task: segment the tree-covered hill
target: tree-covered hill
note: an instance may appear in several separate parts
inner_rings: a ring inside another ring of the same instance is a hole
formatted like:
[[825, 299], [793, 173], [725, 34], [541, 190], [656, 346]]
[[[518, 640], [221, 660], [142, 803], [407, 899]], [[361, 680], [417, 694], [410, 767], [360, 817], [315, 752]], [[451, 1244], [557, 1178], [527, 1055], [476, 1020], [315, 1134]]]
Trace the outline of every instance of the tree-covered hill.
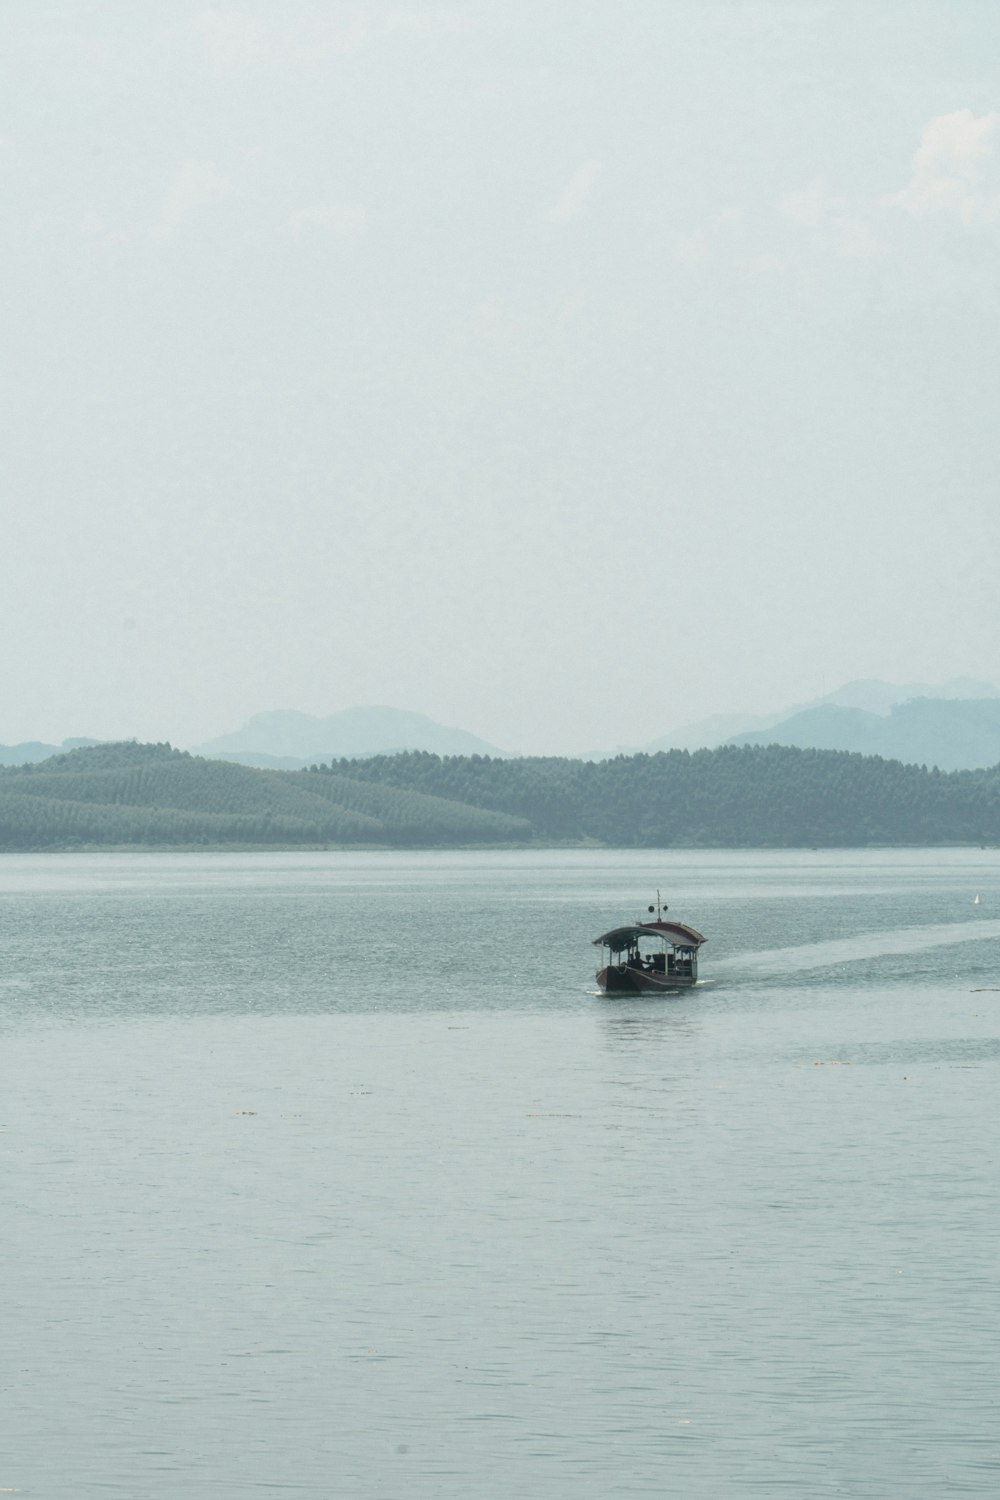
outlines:
[[789, 846], [1000, 841], [1000, 768], [951, 773], [845, 752], [805, 750], [774, 745], [622, 756], [599, 763], [553, 758], [498, 760], [413, 753], [349, 763], [355, 778], [422, 791], [527, 818], [540, 840], [587, 839], [621, 846]]
[[165, 746], [129, 743], [84, 748], [17, 768], [0, 768], [0, 849], [17, 850], [112, 846], [361, 846], [422, 847], [584, 841], [623, 847], [1000, 843], [1000, 768], [951, 774], [853, 753], [768, 746], [622, 756], [599, 763], [553, 758], [442, 757], [423, 752], [340, 762], [306, 771], [269, 771], [203, 759]]
[[159, 745], [125, 743], [84, 749], [15, 769], [0, 770], [0, 849], [56, 848], [89, 845], [253, 844], [257, 845], [388, 844], [396, 846], [524, 841], [531, 837], [531, 827], [521, 818], [453, 802], [423, 792], [357, 782], [346, 776], [311, 777], [308, 773], [260, 771], [231, 763], [208, 761]]

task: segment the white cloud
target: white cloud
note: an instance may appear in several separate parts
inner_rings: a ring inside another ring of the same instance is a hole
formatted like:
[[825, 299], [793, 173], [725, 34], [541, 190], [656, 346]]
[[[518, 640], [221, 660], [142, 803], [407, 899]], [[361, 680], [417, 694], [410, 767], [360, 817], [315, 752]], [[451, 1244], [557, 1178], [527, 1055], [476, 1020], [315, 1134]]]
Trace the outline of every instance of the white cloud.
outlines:
[[220, 71], [249, 71], [266, 61], [268, 56], [268, 34], [266, 26], [257, 19], [230, 8], [214, 8], [196, 15], [191, 24], [201, 38], [210, 64]]
[[867, 221], [852, 210], [846, 199], [828, 194], [821, 181], [816, 180], [803, 189], [786, 196], [778, 205], [781, 215], [800, 228], [819, 232], [835, 254], [847, 259], [875, 259], [887, 252]]
[[835, 247], [839, 255], [847, 259], [875, 259], [884, 256], [887, 252], [886, 247], [878, 238], [869, 224], [862, 218], [848, 214], [838, 219], [834, 224], [835, 236]]
[[405, 32], [429, 35], [464, 34], [472, 29], [470, 18], [454, 10], [441, 9], [406, 10], [395, 8], [387, 12], [383, 22], [383, 29], [389, 33]]
[[232, 183], [208, 162], [188, 161], [177, 172], [165, 196], [156, 225], [155, 232], [158, 238], [171, 238], [196, 211], [207, 204], [226, 196], [232, 191]]
[[976, 118], [968, 108], [930, 119], [922, 132], [921, 143], [913, 159], [913, 175], [907, 187], [892, 196], [891, 201], [917, 219], [937, 214], [951, 216], [968, 225], [994, 222], [1000, 219], [1000, 192], [986, 183], [984, 169], [992, 156], [998, 117], [994, 111]]
[[686, 235], [676, 235], [672, 242], [672, 250], [674, 257], [679, 263], [691, 267], [705, 263], [711, 256], [711, 246], [707, 233], [701, 229]]
[[469, 322], [469, 328], [474, 334], [488, 342], [495, 342], [505, 327], [505, 317], [500, 301], [495, 297], [490, 297], [480, 302], [473, 310]]
[[783, 275], [793, 269], [793, 263], [787, 258], [764, 252], [736, 260], [734, 264], [739, 275], [745, 279], [753, 279], [766, 276]]
[[578, 217], [585, 207], [593, 192], [601, 172], [601, 163], [599, 159], [591, 159], [580, 166], [572, 176], [546, 215], [547, 221], [555, 223], [567, 222]]
[[845, 206], [842, 200], [832, 199], [826, 193], [818, 179], [804, 189], [786, 196], [779, 204], [779, 210], [783, 216], [801, 227], [815, 228], [823, 224], [832, 212], [839, 211]]
[[588, 299], [584, 292], [578, 290], [571, 293], [562, 299], [558, 311], [558, 321], [563, 324], [573, 324], [586, 309]]
[[737, 240], [743, 229], [743, 215], [737, 208], [731, 207], [716, 213], [708, 223], [674, 234], [670, 241], [670, 249], [674, 259], [679, 263], [690, 268], [696, 268], [716, 258]]
[[289, 221], [292, 231], [298, 236], [314, 231], [338, 238], [346, 238], [362, 233], [367, 224], [367, 209], [362, 203], [338, 202], [313, 204], [298, 210], [292, 214]]
[[354, 52], [364, 45], [368, 35], [368, 23], [361, 11], [353, 7], [337, 7], [332, 11], [318, 10], [292, 26], [261, 20], [234, 7], [212, 7], [196, 15], [191, 24], [201, 40], [210, 64], [219, 72], [253, 72], [272, 67], [284, 68], [307, 66], [322, 62], [333, 56]]
[[94, 248], [103, 249], [127, 244], [132, 236], [123, 230], [111, 228], [103, 217], [92, 209], [85, 213], [79, 222], [79, 233], [84, 242]]

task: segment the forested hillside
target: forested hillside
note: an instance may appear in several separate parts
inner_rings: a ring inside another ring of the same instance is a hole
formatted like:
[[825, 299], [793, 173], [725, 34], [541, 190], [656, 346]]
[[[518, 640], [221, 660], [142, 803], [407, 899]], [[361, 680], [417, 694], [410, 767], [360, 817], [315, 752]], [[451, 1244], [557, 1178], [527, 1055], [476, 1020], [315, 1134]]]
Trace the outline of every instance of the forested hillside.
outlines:
[[165, 746], [128, 743], [75, 751], [34, 765], [0, 771], [0, 848], [11, 850], [110, 845], [225, 845], [320, 846], [328, 844], [414, 846], [522, 842], [532, 836], [530, 825], [518, 817], [449, 801], [417, 791], [359, 782], [348, 776], [261, 771], [229, 763], [204, 760]]
[[441, 757], [423, 752], [340, 762], [303, 771], [269, 771], [204, 759], [161, 745], [126, 743], [81, 749], [17, 768], [0, 768], [0, 850], [26, 850], [113, 846], [320, 847], [333, 845], [411, 847], [580, 842], [626, 847], [691, 847], [972, 843], [1000, 843], [1000, 768], [951, 774], [853, 753], [768, 746], [624, 756], [598, 763], [552, 758]]
[[592, 840], [620, 846], [787, 846], [1000, 841], [1000, 769], [944, 774], [936, 770], [845, 752], [805, 750], [773, 746], [623, 756], [597, 763], [553, 758], [498, 760], [413, 753], [350, 763], [352, 776], [381, 784], [415, 789], [528, 819], [538, 840]]

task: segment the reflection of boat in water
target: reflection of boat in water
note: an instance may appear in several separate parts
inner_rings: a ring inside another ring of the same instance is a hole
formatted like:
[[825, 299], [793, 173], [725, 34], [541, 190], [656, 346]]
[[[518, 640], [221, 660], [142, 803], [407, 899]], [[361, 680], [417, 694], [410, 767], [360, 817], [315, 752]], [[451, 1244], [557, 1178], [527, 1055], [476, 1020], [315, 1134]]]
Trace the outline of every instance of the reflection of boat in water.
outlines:
[[596, 977], [599, 987], [606, 993], [623, 994], [664, 991], [696, 984], [698, 974], [697, 950], [707, 939], [695, 929], [681, 922], [664, 920], [658, 891], [656, 907], [648, 908], [654, 919], [613, 929], [593, 941], [595, 945], [607, 950], [607, 961], [598, 971]]

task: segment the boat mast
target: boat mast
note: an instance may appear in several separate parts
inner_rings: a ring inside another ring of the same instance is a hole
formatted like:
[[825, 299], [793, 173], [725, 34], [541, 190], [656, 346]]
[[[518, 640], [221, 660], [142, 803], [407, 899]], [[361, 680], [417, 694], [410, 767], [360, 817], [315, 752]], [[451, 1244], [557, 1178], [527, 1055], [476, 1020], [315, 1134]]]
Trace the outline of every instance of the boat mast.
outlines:
[[[661, 894], [658, 888], [655, 896], [657, 897], [655, 909], [657, 922], [661, 921], [661, 912], [669, 909], [667, 904], [661, 902]], [[649, 913], [654, 913], [654, 906], [650, 905], [647, 909]]]

